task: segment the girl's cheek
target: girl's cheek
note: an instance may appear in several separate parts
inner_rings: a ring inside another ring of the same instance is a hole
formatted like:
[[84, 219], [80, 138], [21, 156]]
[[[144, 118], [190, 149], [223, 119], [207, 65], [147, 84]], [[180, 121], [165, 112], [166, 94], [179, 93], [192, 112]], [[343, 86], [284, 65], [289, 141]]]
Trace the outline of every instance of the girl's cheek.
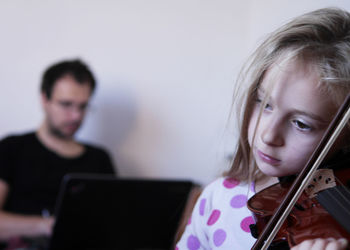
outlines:
[[255, 130], [255, 126], [251, 125], [255, 123], [251, 121], [253, 120], [251, 118], [251, 120], [248, 127], [248, 141], [250, 146], [252, 146], [253, 142], [253, 137]]
[[297, 145], [295, 146], [294, 146], [292, 151], [290, 152], [293, 157], [294, 161], [294, 169], [295, 169], [299, 172], [304, 168], [312, 153], [312, 149], [311, 151], [308, 147], [304, 148]]
[[252, 113], [249, 123], [248, 128], [248, 141], [250, 146], [252, 146], [253, 142], [252, 143], [254, 133], [256, 129], [256, 134], [255, 139], [255, 141], [258, 134], [258, 128], [256, 128], [257, 120], [257, 112], [255, 109]]

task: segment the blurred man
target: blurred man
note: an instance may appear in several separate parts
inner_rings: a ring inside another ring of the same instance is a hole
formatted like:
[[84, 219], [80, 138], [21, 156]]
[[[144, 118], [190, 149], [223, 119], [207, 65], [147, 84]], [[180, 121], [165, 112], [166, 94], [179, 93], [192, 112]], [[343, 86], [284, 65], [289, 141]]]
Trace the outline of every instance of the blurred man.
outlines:
[[41, 101], [45, 116], [43, 122], [37, 130], [26, 134], [9, 136], [0, 141], [0, 241], [8, 241], [22, 237], [50, 236], [54, 220], [53, 213], [56, 199], [62, 177], [68, 173], [103, 173], [114, 174], [114, 168], [108, 153], [102, 149], [95, 146], [84, 144], [75, 140], [74, 136], [81, 125], [85, 116], [89, 101], [96, 84], [93, 74], [85, 64], [78, 60], [60, 62], [49, 67], [44, 73], [41, 85]]

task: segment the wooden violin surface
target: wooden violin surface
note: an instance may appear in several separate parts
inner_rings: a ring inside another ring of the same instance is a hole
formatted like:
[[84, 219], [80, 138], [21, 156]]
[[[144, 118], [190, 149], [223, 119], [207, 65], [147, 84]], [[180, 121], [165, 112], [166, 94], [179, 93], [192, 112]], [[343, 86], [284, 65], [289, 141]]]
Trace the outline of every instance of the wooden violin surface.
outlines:
[[[297, 202], [274, 239], [274, 241], [288, 241], [289, 246], [291, 247], [298, 244], [307, 239], [320, 238], [327, 238], [331, 237], [336, 239], [343, 238], [350, 240], [350, 235], [323, 207], [317, 200], [315, 197], [311, 198], [304, 192]], [[252, 212], [256, 222], [256, 228], [258, 232], [261, 232], [277, 208], [283, 200], [289, 189], [290, 185], [286, 184], [277, 183], [259, 192], [249, 199], [248, 203], [248, 207]]]

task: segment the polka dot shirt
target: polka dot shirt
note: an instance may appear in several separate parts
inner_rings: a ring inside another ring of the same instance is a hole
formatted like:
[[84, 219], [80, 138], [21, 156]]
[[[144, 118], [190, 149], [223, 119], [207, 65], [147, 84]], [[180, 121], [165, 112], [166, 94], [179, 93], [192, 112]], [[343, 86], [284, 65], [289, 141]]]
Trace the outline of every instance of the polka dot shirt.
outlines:
[[221, 249], [251, 249], [252, 245], [254, 244], [255, 240], [250, 233], [249, 225], [254, 223], [252, 215], [246, 205], [247, 201], [254, 193], [253, 184], [249, 191], [247, 184], [243, 184], [232, 178], [220, 178], [207, 186], [197, 201], [184, 233], [176, 246], [175, 250]]

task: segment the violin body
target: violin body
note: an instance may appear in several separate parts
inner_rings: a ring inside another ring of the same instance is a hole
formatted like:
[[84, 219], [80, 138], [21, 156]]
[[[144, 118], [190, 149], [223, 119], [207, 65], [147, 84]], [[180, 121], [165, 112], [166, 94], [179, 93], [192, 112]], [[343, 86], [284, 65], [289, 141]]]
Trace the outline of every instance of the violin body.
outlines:
[[[290, 247], [298, 244], [305, 240], [316, 238], [327, 238], [331, 237], [336, 239], [341, 238], [346, 238], [350, 241], [350, 234], [325, 210], [315, 197], [311, 198], [304, 191], [279, 231], [275, 237], [274, 242], [287, 241]], [[259, 192], [249, 199], [248, 204], [248, 208], [252, 211], [256, 224], [256, 228], [259, 235], [283, 200], [289, 189], [291, 183], [277, 183]]]

